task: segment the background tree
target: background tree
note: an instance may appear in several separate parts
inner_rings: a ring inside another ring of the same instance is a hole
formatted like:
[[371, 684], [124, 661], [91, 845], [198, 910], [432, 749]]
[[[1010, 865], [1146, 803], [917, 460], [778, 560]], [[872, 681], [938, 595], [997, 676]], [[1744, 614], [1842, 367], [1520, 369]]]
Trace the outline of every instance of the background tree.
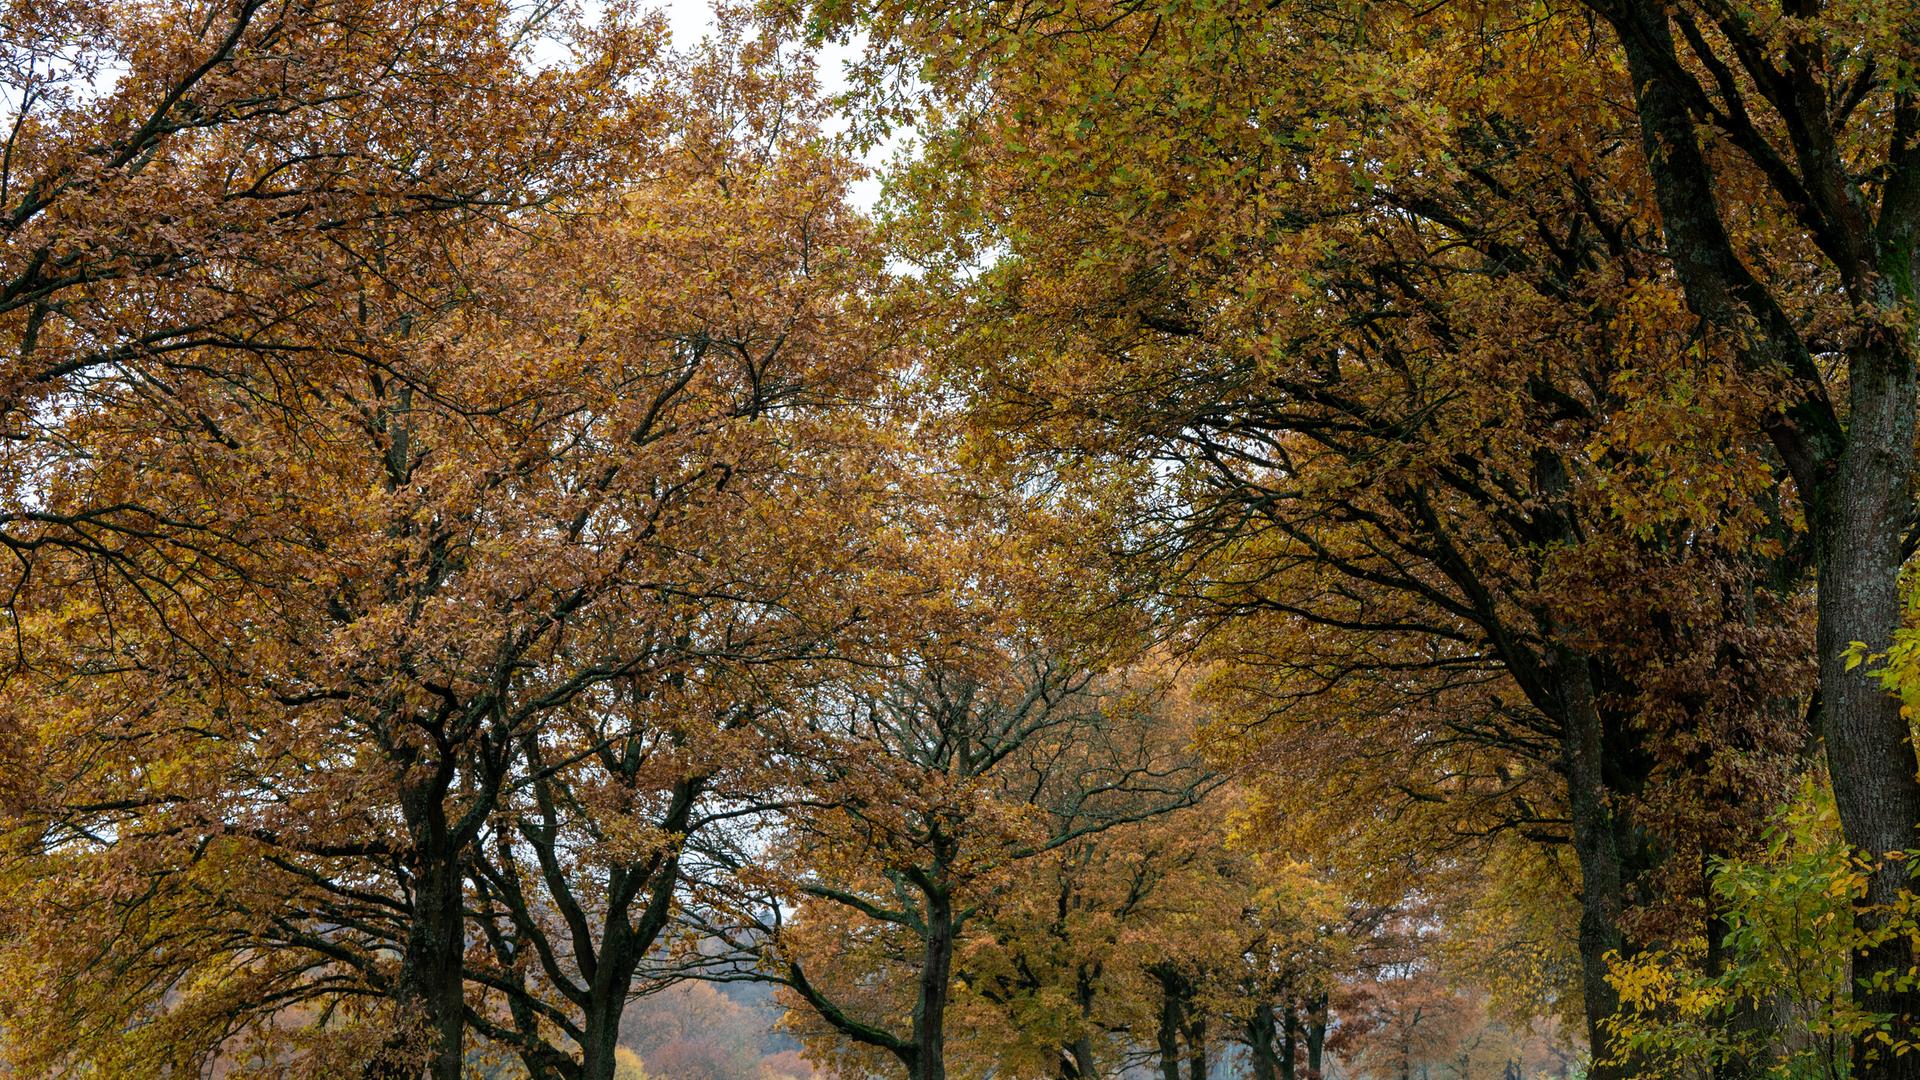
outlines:
[[1142, 1055], [1139, 1027], [1151, 1009], [1142, 1003], [1144, 966], [1161, 956], [1152, 950], [1165, 915], [1200, 878], [1193, 865], [1215, 858], [1222, 834], [1214, 830], [1220, 798], [1216, 795], [1189, 809], [1079, 838], [1044, 857], [1029, 861], [1022, 873], [1030, 887], [1002, 892], [979, 914], [977, 932], [965, 941], [955, 974], [964, 992], [957, 994], [955, 1027], [968, 1033], [954, 1052], [955, 1059], [972, 1063], [975, 1073], [996, 1070], [1077, 1079], [1106, 1076]]
[[875, 689], [824, 702], [809, 721], [832, 740], [806, 785], [811, 809], [788, 824], [781, 889], [800, 902], [792, 913], [759, 924], [769, 954], [761, 976], [778, 981], [815, 1016], [811, 1034], [868, 1052], [844, 1060], [846, 1070], [870, 1069], [874, 1052], [915, 1078], [944, 1077], [948, 1066], [946, 1022], [962, 938], [999, 889], [1019, 887], [1020, 871], [1033, 860], [1088, 835], [1193, 804], [1215, 781], [1155, 726], [1150, 687], [1136, 687], [1030, 648], [922, 661]]

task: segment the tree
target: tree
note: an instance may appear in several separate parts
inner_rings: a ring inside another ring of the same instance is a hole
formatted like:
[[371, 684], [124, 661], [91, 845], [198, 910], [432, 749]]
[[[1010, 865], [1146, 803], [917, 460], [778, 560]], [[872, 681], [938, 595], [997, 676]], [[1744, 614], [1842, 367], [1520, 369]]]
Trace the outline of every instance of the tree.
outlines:
[[[868, 572], [884, 568], [883, 537], [851, 535], [849, 525], [884, 509], [888, 476], [879, 435], [850, 422], [839, 396], [861, 394], [860, 370], [835, 367], [866, 353], [825, 321], [871, 280], [873, 246], [843, 204], [847, 164], [820, 144], [808, 91], [780, 57], [744, 46], [733, 36], [697, 70], [694, 93], [704, 96], [675, 171], [632, 199], [638, 208], [603, 240], [604, 274], [617, 282], [647, 245], [633, 238], [682, 220], [701, 223], [658, 254], [683, 265], [708, 257], [709, 274], [727, 276], [717, 304], [696, 292], [683, 303], [711, 348], [736, 352], [765, 396], [738, 407], [779, 460], [758, 512], [736, 503], [727, 521], [777, 545], [754, 554], [752, 543], [726, 544], [731, 580], [748, 587], [748, 561], [768, 557], [757, 597], [742, 593], [676, 613], [672, 624], [634, 625], [627, 631], [661, 653], [699, 655], [700, 663], [653, 679], [635, 677], [569, 727], [554, 723], [522, 735], [516, 790], [504, 794], [492, 823], [469, 857], [491, 958], [469, 966], [469, 977], [503, 998], [504, 1017], [472, 1016], [478, 1030], [515, 1047], [531, 1074], [603, 1079], [610, 1073], [625, 1006], [643, 981], [641, 969], [664, 942], [691, 853], [708, 830], [751, 817], [753, 807], [791, 784], [782, 771], [762, 764], [780, 745], [766, 734], [825, 658], [860, 648], [841, 632], [885, 607]], [[736, 246], [721, 261], [705, 255], [715, 241]]]
[[[307, 370], [323, 382], [345, 370], [390, 368], [399, 331], [445, 288], [446, 251], [523, 209], [601, 189], [658, 137], [661, 115], [649, 84], [664, 37], [659, 20], [632, 20], [619, 8], [592, 24], [567, 4], [526, 11], [502, 2], [427, 9], [376, 0], [239, 0], [217, 3], [19, 5], [9, 11], [3, 80], [12, 112], [1, 165], [0, 333], [8, 345], [0, 376], [0, 477], [7, 499], [0, 537], [22, 569], [51, 545], [75, 545], [99, 557], [127, 547], [182, 543], [181, 566], [225, 524], [207, 513], [178, 517], [138, 500], [47, 507], [38, 487], [69, 448], [64, 426], [98, 405], [140, 399], [160, 423], [183, 424], [216, 444], [226, 438], [200, 396], [212, 384], [272, 407], [299, 411]], [[573, 62], [538, 65], [532, 52], [544, 42]]]
[[1381, 980], [1373, 990], [1366, 1008], [1369, 1029], [1359, 1056], [1371, 1074], [1403, 1080], [1429, 1076], [1433, 1064], [1456, 1058], [1462, 1047], [1464, 1029], [1471, 1020], [1469, 1005], [1429, 973], [1417, 972]]
[[1079, 1080], [1110, 1075], [1119, 1065], [1137, 1059], [1158, 1012], [1145, 1001], [1153, 992], [1144, 977], [1146, 967], [1166, 957], [1162, 949], [1172, 937], [1192, 942], [1192, 952], [1205, 952], [1214, 936], [1196, 921], [1176, 930], [1175, 913], [1204, 905], [1217, 895], [1195, 864], [1215, 865], [1224, 837], [1216, 828], [1224, 793], [1217, 793], [1196, 807], [1083, 837], [1027, 864], [1022, 873], [1029, 887], [1004, 891], [984, 907], [957, 963], [956, 1027], [969, 1033], [953, 1055], [978, 1073], [1001, 1072]]
[[[1635, 949], [1623, 926], [1634, 893], [1683, 880], [1698, 851], [1748, 846], [1797, 764], [1807, 680], [1795, 508], [1760, 432], [1779, 397], [1774, 372], [1741, 368], [1721, 340], [1702, 340], [1647, 224], [1654, 217], [1622, 119], [1603, 105], [1618, 73], [1566, 64], [1585, 40], [1577, 20], [1528, 22], [1490, 51], [1480, 30], [1502, 18], [1443, 7], [1413, 15], [1281, 5], [1085, 5], [1050, 13], [965, 9], [933, 26], [908, 6], [882, 4], [856, 13], [882, 43], [875, 63], [924, 62], [930, 149], [901, 185], [904, 244], [926, 263], [926, 291], [946, 302], [947, 370], [999, 444], [1118, 503], [1109, 532], [1116, 553], [1190, 621], [1202, 656], [1221, 665], [1242, 760], [1297, 759], [1316, 782], [1287, 786], [1307, 814], [1327, 808], [1327, 791], [1395, 806], [1391, 818], [1443, 827], [1400, 842], [1426, 848], [1509, 830], [1573, 847], [1579, 859], [1584, 996], [1602, 1073], [1606, 1072], [1607, 956]], [[826, 27], [852, 14], [830, 3], [812, 11]]]
[[712, 983], [686, 982], [639, 1000], [627, 1024], [635, 1051], [660, 1075], [700, 1080], [730, 1080], [755, 1076], [762, 1057], [761, 1042], [777, 1013], [752, 1011], [722, 995]]
[[[1345, 1065], [1409, 1079], [1571, 1069], [1554, 1021], [1585, 1029], [1592, 1080], [1648, 1075], [1920, 1077], [1920, 957], [1911, 866], [1920, 819], [1920, 594], [1906, 594], [1920, 387], [1920, 13], [1877, 1], [1387, 5], [1293, 0], [1078, 0], [1052, 5], [796, 0], [727, 12], [704, 47], [670, 52], [662, 19], [619, 5], [497, 1], [422, 10], [393, 0], [16, 3], [0, 21], [9, 124], [0, 162], [0, 543], [11, 557], [0, 674], [0, 1028], [9, 1075], [614, 1076], [806, 1072], [796, 1055], [772, 1062], [713, 982], [755, 982], [838, 1073], [1194, 1079], [1242, 1064], [1264, 1080]], [[854, 146], [905, 119], [918, 131], [872, 220], [847, 207]], [[815, 92], [808, 45], [859, 32], [868, 44], [838, 116]], [[656, 1004], [702, 1002], [703, 1030]]]
[[[1805, 517], [1807, 546], [1786, 535], [1779, 564], [1755, 569], [1782, 596], [1810, 563], [1818, 597], [1819, 726], [1850, 841], [1883, 862], [1855, 916], [1869, 925], [1892, 910], [1905, 885], [1905, 860], [1884, 857], [1911, 844], [1920, 798], [1910, 734], [1895, 702], [1854, 659], [1884, 653], [1900, 623], [1898, 574], [1910, 552], [1914, 344], [1912, 320], [1916, 207], [1912, 13], [1873, 5], [1671, 5], [1597, 0], [1578, 11], [1427, 9], [1408, 21], [1363, 9], [1314, 9], [1282, 30], [1273, 18], [1207, 7], [1197, 34], [1159, 10], [1071, 10], [1030, 19], [960, 21], [968, 46], [953, 50], [904, 8], [882, 5], [867, 14], [903, 49], [925, 48], [955, 101], [1008, 103], [1018, 131], [1010, 153], [939, 152], [940, 170], [977, 161], [1069, 182], [1051, 220], [1078, 229], [1088, 221], [1119, 220], [1143, 258], [1100, 270], [1119, 298], [1089, 310], [1132, 345], [1131, 328], [1181, 330], [1243, 311], [1265, 317], [1290, 310], [1260, 280], [1328, 252], [1343, 268], [1367, 265], [1356, 243], [1317, 236], [1316, 223], [1380, 211], [1483, 251], [1506, 272], [1565, 265], [1577, 273], [1539, 295], [1596, 331], [1655, 309], [1683, 338], [1661, 348], [1682, 385], [1745, 385], [1742, 430], [1764, 441], [1783, 488], [1755, 505]], [[1899, 975], [1912, 964], [1896, 934], [1861, 955], [1861, 1004], [1889, 1017], [1888, 1039], [1904, 1047], [1917, 1010]], [[963, 240], [990, 229], [1014, 242], [1048, 231], [932, 190]], [[1581, 384], [1517, 373], [1509, 382], [1571, 420], [1597, 413]], [[1164, 122], [1197, 118], [1221, 168], [1162, 169], [1209, 158], [1165, 154]], [[1173, 40], [1188, 42], [1193, 63], [1156, 87], [1129, 50]], [[1025, 104], [1064, 87], [1104, 121], [1074, 132]], [[1183, 284], [1217, 266], [1249, 287], [1209, 305]], [[1907, 1075], [1916, 1067], [1862, 1039], [1854, 1061], [1868, 1075]], [[1624, 857], [1575, 820], [1589, 872]], [[1502, 335], [1539, 310], [1514, 297], [1488, 310]], [[1269, 227], [1304, 237], [1272, 259], [1249, 258]], [[1612, 910], [1594, 910], [1585, 936], [1605, 946]], [[1060, 51], [1094, 79], [1075, 83], [1045, 58]], [[1513, 176], [1501, 166], [1535, 156], [1554, 167]], [[1249, 177], [1213, 199], [1207, 176]], [[1311, 73], [1270, 93], [1266, 72]], [[1084, 46], [1087, 33], [1127, 40], [1111, 51]], [[1608, 112], [1622, 98], [1635, 104], [1624, 129]], [[1441, 341], [1454, 357], [1474, 355], [1470, 338]], [[1605, 999], [1597, 967], [1589, 963], [1588, 995]], [[1644, 234], [1653, 258], [1621, 257]], [[1692, 498], [1664, 483], [1650, 490], [1683, 503]], [[1203, 388], [1202, 405], [1236, 400]], [[1588, 381], [1602, 400], [1617, 381]], [[956, 130], [985, 130], [971, 115]], [[1118, 121], [1113, 110], [1148, 106]], [[1230, 439], [1221, 456], [1245, 455]]]
[[[1632, 83], [1636, 115], [1669, 256], [1691, 311], [1728, 338], [1742, 365], [1785, 374], [1789, 388], [1764, 427], [1806, 503], [1816, 563], [1821, 734], [1847, 840], [1877, 862], [1871, 883], [1854, 916], [1869, 928], [1887, 917], [1908, 884], [1906, 861], [1888, 854], [1910, 848], [1920, 823], [1920, 783], [1911, 731], [1898, 701], [1856, 665], [1854, 649], [1883, 654], [1901, 623], [1899, 575], [1912, 550], [1917, 341], [1913, 319], [1920, 219], [1920, 113], [1909, 74], [1920, 51], [1920, 14], [1891, 8], [1862, 23], [1846, 5], [1781, 6], [1749, 11], [1713, 4], [1673, 6], [1600, 1], [1587, 6], [1609, 24]], [[1906, 984], [1915, 955], [1903, 934], [1866, 945], [1856, 957], [1856, 993], [1863, 1008], [1889, 1016], [1883, 1037], [1865, 1033], [1854, 1043], [1853, 1066], [1858, 1077], [1920, 1076], [1920, 1058], [1905, 1052], [1920, 1032], [1920, 993]], [[1829, 296], [1838, 307], [1831, 328], [1810, 329], [1802, 314]], [[1761, 235], [1750, 222], [1763, 213], [1780, 235]]]
[[[844, 347], [854, 292], [874, 266], [853, 225], [835, 214], [843, 165], [810, 141], [763, 75], [714, 63], [687, 69], [685, 121], [652, 163], [661, 175], [556, 223], [530, 217], [450, 252], [458, 303], [424, 312], [393, 340], [402, 360], [311, 371], [290, 391], [300, 408], [238, 392], [221, 371], [175, 382], [206, 423], [167, 427], [136, 393], [67, 424], [61, 446], [78, 451], [38, 492], [50, 510], [139, 501], [173, 520], [217, 517], [191, 544], [129, 543], [104, 553], [68, 545], [37, 562], [13, 609], [23, 633], [4, 708], [21, 750], [8, 761], [9, 1034], [17, 1070], [194, 1068], [244, 1041], [258, 1061], [289, 1059], [319, 1074], [458, 1076], [468, 1023], [469, 881], [491, 827], [545, 798], [574, 810], [589, 803], [601, 763], [617, 782], [656, 740], [623, 705], [714, 672], [808, 657], [853, 614], [840, 602], [867, 534], [841, 517], [884, 486], [867, 467], [835, 453], [861, 437], [820, 410], [870, 385], [866, 351]], [[595, 1035], [612, 1030], [626, 987], [614, 984], [596, 1000]], [[609, 970], [622, 970], [645, 942], [614, 941]], [[605, 1040], [585, 1064], [606, 1076], [615, 1065]]]
[[[826, 739], [806, 786], [808, 811], [788, 824], [779, 889], [801, 902], [791, 915], [760, 918], [769, 960], [760, 976], [783, 984], [795, 1005], [817, 1016], [813, 1037], [883, 1055], [916, 1080], [945, 1077], [948, 1065], [946, 1022], [963, 935], [1021, 867], [1078, 839], [1192, 804], [1216, 782], [1152, 724], [1151, 687], [1136, 688], [1032, 647], [920, 661], [875, 689], [825, 700], [810, 721]], [[871, 1067], [857, 1056], [848, 1069]]]

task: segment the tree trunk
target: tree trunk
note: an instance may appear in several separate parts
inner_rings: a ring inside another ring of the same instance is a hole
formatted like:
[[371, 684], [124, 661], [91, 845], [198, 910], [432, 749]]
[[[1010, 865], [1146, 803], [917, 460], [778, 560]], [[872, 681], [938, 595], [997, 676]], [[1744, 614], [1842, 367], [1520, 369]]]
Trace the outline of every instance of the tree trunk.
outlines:
[[590, 999], [583, 1020], [582, 1059], [580, 1073], [582, 1080], [612, 1080], [616, 1070], [620, 1020], [625, 1003], [623, 994], [622, 999], [617, 1002], [606, 996], [596, 996]]
[[[611, 899], [603, 921], [601, 947], [589, 981], [589, 998], [583, 1023], [582, 1080], [612, 1080], [616, 1070], [620, 1022], [631, 991], [635, 971], [665, 929], [671, 913], [673, 895], [679, 883], [680, 855], [676, 849], [655, 856], [653, 861], [616, 869], [609, 877]], [[705, 787], [706, 776], [690, 776], [676, 782], [672, 801], [660, 824], [665, 832], [684, 832], [696, 800]], [[636, 923], [631, 911], [643, 894], [647, 899]]]
[[1206, 1026], [1204, 1017], [1194, 1016], [1187, 1027], [1188, 1053], [1188, 1080], [1206, 1080], [1208, 1072]]
[[1062, 1080], [1095, 1080], [1099, 1075], [1094, 1057], [1091, 1040], [1084, 1035], [1062, 1049]]
[[1620, 951], [1624, 942], [1618, 925], [1624, 906], [1624, 878], [1618, 833], [1604, 778], [1604, 720], [1597, 706], [1586, 659], [1568, 648], [1555, 646], [1556, 681], [1562, 700], [1562, 765], [1566, 778], [1574, 847], [1581, 872], [1581, 913], [1578, 936], [1584, 1006], [1593, 1064], [1588, 1074], [1591, 1080], [1625, 1080], [1634, 1073], [1627, 1065], [1613, 1061], [1615, 1050], [1604, 1023], [1618, 1010], [1618, 995], [1606, 979], [1608, 954]]
[[944, 1055], [944, 1019], [949, 996], [955, 932], [951, 897], [944, 887], [936, 886], [926, 890], [926, 918], [927, 934], [924, 942], [919, 991], [912, 1016], [913, 1036], [916, 1054], [912, 1080], [945, 1080]]
[[[1862, 642], [1868, 653], [1884, 652], [1901, 622], [1899, 579], [1902, 540], [1910, 515], [1908, 481], [1913, 465], [1915, 370], [1896, 348], [1857, 349], [1851, 360], [1849, 437], [1824, 500], [1826, 527], [1821, 530], [1818, 557], [1818, 640], [1823, 732], [1833, 789], [1846, 840], [1876, 861], [1864, 900], [1856, 911], [1856, 926], [1870, 934], [1885, 923], [1880, 911], [1897, 900], [1909, 881], [1906, 861], [1885, 854], [1914, 848], [1920, 805], [1915, 756], [1899, 700], [1876, 683], [1870, 661], [1849, 669], [1849, 645]], [[1876, 985], [1903, 976], [1915, 963], [1907, 936], [1898, 933], [1855, 954], [1856, 1001], [1869, 1012], [1889, 1014], [1893, 1041], [1910, 1045], [1919, 1037], [1920, 991]], [[1861, 1039], [1853, 1047], [1854, 1080], [1920, 1077], [1920, 1052], [1891, 1056], [1879, 1043]]]
[[364, 1070], [371, 1080], [417, 1080], [423, 1067], [430, 1080], [460, 1080], [463, 1069], [464, 1001], [464, 881], [461, 846], [448, 819], [446, 801], [456, 776], [453, 764], [444, 758], [430, 766], [414, 765], [401, 780], [400, 807], [409, 835], [408, 863], [410, 896], [401, 965], [392, 993], [396, 1027]]
[[[1084, 1033], [1063, 1049], [1063, 1073], [1067, 1080], [1094, 1080], [1098, 1075], [1091, 1038]], [[1076, 1000], [1083, 1032], [1087, 1030], [1091, 1022], [1093, 1000], [1096, 990], [1095, 974], [1084, 963], [1076, 968]]]
[[1180, 1071], [1179, 1037], [1183, 1026], [1183, 1001], [1181, 983], [1178, 974], [1165, 966], [1154, 971], [1162, 990], [1161, 1010], [1157, 1034], [1157, 1042], [1162, 1080], [1181, 1080]]
[[581, 1080], [612, 1080], [617, 1067], [616, 1053], [619, 1043], [619, 1028], [640, 952], [630, 938], [624, 910], [607, 921], [596, 963], [593, 967], [582, 1022]]
[[1323, 992], [1310, 1003], [1307, 1029], [1306, 1052], [1307, 1080], [1322, 1080], [1322, 1060], [1326, 1037], [1328, 1004], [1326, 996]]
[[1284, 1009], [1279, 1059], [1280, 1080], [1295, 1080], [1299, 1029], [1299, 1019], [1294, 1007], [1290, 1002]]
[[421, 852], [413, 868], [412, 899], [408, 932], [394, 996], [399, 1026], [366, 1069], [371, 1080], [416, 1080], [423, 1064], [430, 1080], [460, 1080], [463, 1064], [464, 1003], [462, 963], [464, 950], [463, 879], [456, 860], [446, 851]]
[[1252, 1070], [1252, 1080], [1280, 1080], [1281, 1071], [1275, 1044], [1276, 1033], [1272, 1009], [1267, 1003], [1261, 1002], [1253, 1009], [1248, 1018], [1244, 1034], [1250, 1051]]

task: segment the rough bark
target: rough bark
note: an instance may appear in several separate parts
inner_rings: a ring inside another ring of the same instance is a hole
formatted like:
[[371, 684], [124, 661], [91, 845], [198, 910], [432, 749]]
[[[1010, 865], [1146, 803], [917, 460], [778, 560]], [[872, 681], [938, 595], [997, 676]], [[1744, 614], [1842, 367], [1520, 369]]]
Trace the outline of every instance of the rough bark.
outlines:
[[[1915, 847], [1915, 825], [1920, 822], [1920, 789], [1908, 727], [1898, 699], [1873, 682], [1865, 664], [1847, 671], [1849, 643], [1861, 642], [1869, 653], [1885, 650], [1901, 620], [1899, 585], [1902, 540], [1909, 514], [1908, 480], [1913, 464], [1915, 371], [1911, 362], [1877, 348], [1855, 353], [1851, 366], [1849, 439], [1825, 501], [1826, 519], [1818, 534], [1818, 642], [1827, 758], [1840, 818], [1848, 842], [1877, 861], [1855, 923], [1870, 935], [1885, 922], [1879, 910], [1897, 900], [1910, 881], [1906, 861], [1883, 856]], [[1855, 954], [1856, 1000], [1869, 1011], [1891, 1015], [1891, 1034], [1897, 1042], [1911, 1044], [1920, 1036], [1920, 991], [1891, 987], [1886, 980], [1911, 970], [1915, 959], [1906, 935], [1894, 935]], [[1854, 1076], [1860, 1080], [1920, 1077], [1920, 1053], [1889, 1058], [1875, 1045], [1862, 1041], [1854, 1047]]]
[[912, 1071], [912, 1080], [945, 1080], [944, 1055], [944, 1026], [949, 995], [956, 930], [952, 898], [946, 887], [936, 884], [926, 889], [925, 936], [919, 982], [919, 991], [912, 1018], [913, 1038], [917, 1058]]
[[1624, 947], [1619, 921], [1624, 907], [1624, 865], [1604, 775], [1605, 731], [1585, 658], [1566, 648], [1557, 648], [1554, 665], [1561, 698], [1563, 769], [1566, 776], [1573, 845], [1582, 874], [1578, 939], [1585, 1015], [1593, 1062], [1588, 1074], [1591, 1080], [1626, 1080], [1634, 1072], [1620, 1061], [1605, 1024], [1619, 1008], [1618, 995], [1606, 978], [1609, 957]]
[[1178, 973], [1167, 967], [1159, 967], [1153, 972], [1161, 987], [1161, 1008], [1156, 1038], [1162, 1080], [1182, 1080], [1180, 1072], [1180, 1036], [1184, 1027], [1183, 982]]
[[463, 1062], [464, 1010], [463, 950], [464, 946], [463, 877], [458, 843], [446, 814], [445, 798], [452, 781], [452, 768], [444, 763], [405, 787], [402, 802], [411, 837], [408, 922], [400, 970], [393, 991], [397, 1026], [365, 1070], [370, 1080], [413, 1080], [423, 1067], [430, 1080], [460, 1080]]
[[[1863, 316], [1848, 348], [1847, 427], [1842, 433], [1805, 342], [1779, 303], [1743, 264], [1724, 224], [1717, 183], [1697, 135], [1703, 93], [1678, 57], [1669, 7], [1640, 0], [1588, 0], [1617, 32], [1634, 85], [1636, 111], [1671, 258], [1693, 311], [1735, 334], [1749, 366], [1790, 375], [1800, 390], [1767, 430], [1801, 490], [1815, 544], [1819, 686], [1822, 734], [1844, 835], [1851, 845], [1875, 857], [1914, 846], [1920, 803], [1914, 748], [1897, 700], [1874, 682], [1869, 664], [1852, 665], [1848, 650], [1883, 651], [1901, 620], [1898, 580], [1912, 514], [1909, 486], [1914, 464], [1915, 350], [1910, 330], [1899, 330], [1913, 302], [1915, 214], [1920, 213], [1920, 153], [1914, 145], [1916, 113], [1912, 94], [1898, 96], [1877, 216], [1838, 153], [1819, 65], [1796, 55], [1766, 103], [1789, 120], [1792, 158], [1769, 170], [1769, 178], [1833, 266]], [[1890, 989], [1885, 982], [1913, 966], [1909, 946], [1897, 940], [1864, 949], [1854, 957], [1856, 1002], [1889, 1017], [1896, 1042], [1913, 1042], [1920, 991]], [[1920, 1077], [1920, 1053], [1889, 1057], [1869, 1038], [1852, 1048], [1855, 1080]], [[1878, 906], [1896, 898], [1909, 884], [1905, 861], [1880, 859], [1856, 916], [1869, 932], [1879, 923]], [[1773, 152], [1724, 111], [1717, 120], [1756, 162]], [[1824, 48], [1810, 39], [1789, 49]]]

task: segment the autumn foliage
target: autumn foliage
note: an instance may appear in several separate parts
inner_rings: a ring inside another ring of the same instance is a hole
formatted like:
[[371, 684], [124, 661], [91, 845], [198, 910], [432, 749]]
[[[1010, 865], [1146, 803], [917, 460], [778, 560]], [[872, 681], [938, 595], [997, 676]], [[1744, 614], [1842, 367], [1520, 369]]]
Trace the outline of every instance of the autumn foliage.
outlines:
[[1920, 9], [1894, 0], [1461, 2], [1070, 0], [1057, 4], [770, 0], [720, 6], [694, 42], [644, 3], [339, 0], [10, 0], [0, 12], [0, 592], [0, 1070], [11, 1076], [603, 1080], [1592, 1077], [1920, 1078], [1919, 593], [1913, 586], [1920, 353]]

